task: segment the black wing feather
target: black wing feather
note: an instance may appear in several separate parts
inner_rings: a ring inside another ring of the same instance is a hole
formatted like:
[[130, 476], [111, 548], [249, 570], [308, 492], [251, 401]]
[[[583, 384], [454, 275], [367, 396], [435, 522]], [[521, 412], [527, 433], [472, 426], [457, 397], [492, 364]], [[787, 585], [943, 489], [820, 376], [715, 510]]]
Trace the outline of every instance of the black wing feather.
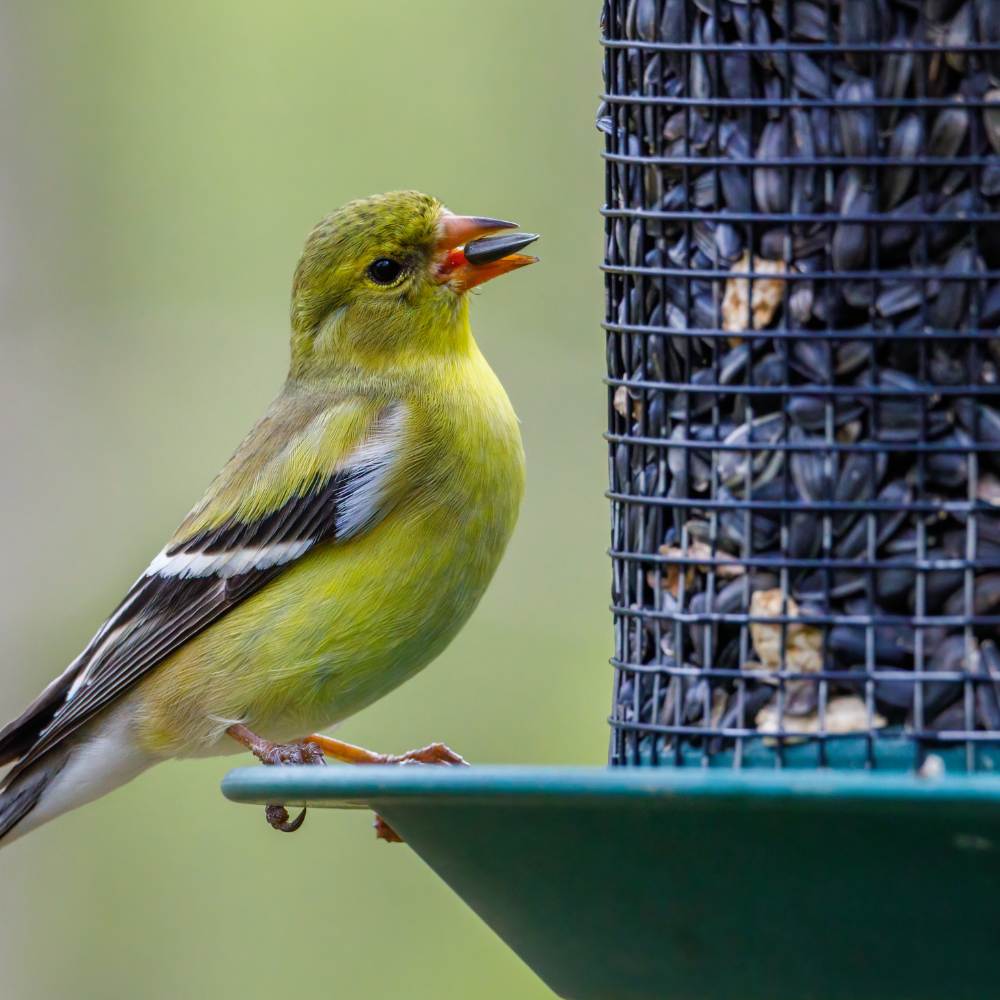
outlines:
[[[0, 764], [19, 759], [4, 780], [5, 785], [94, 716], [175, 651], [284, 571], [291, 562], [234, 575], [179, 576], [147, 575], [140, 578], [90, 645], [62, 676], [56, 679], [22, 715], [0, 731]], [[166, 555], [218, 555], [239, 549], [305, 541], [312, 545], [337, 538], [337, 509], [353, 489], [373, 474], [373, 467], [358, 464], [344, 469], [288, 501], [280, 509], [251, 522], [231, 521], [197, 534], [167, 549]], [[103, 650], [116, 631], [122, 634]]]

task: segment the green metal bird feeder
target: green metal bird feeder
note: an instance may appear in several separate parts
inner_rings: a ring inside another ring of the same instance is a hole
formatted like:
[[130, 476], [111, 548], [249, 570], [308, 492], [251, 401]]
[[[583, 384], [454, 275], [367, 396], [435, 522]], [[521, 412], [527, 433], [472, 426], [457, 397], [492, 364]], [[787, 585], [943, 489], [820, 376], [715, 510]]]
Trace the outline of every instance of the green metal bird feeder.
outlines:
[[602, 17], [606, 89], [597, 122], [606, 142], [605, 273], [615, 666], [609, 768], [248, 768], [230, 773], [223, 790], [234, 801], [373, 808], [563, 998], [696, 1000], [978, 1000], [997, 995], [995, 901], [1000, 891], [1000, 544], [1000, 2], [984, 0], [607, 0]]

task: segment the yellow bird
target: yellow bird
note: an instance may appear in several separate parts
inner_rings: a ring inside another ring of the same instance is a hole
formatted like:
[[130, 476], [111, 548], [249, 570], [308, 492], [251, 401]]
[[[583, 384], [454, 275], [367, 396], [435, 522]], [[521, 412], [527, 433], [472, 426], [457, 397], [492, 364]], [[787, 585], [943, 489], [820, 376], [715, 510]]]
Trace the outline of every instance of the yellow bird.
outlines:
[[[468, 290], [536, 259], [516, 253], [535, 238], [529, 234], [493, 236], [516, 225], [496, 219], [455, 215], [430, 196], [408, 190], [352, 201], [321, 222], [309, 235], [292, 283], [290, 371], [280, 393], [175, 533], [82, 652], [0, 736], [0, 764], [13, 763], [0, 792], [0, 844], [111, 790], [163, 759], [228, 753], [245, 746], [267, 763], [322, 760], [322, 751], [344, 760], [462, 761], [440, 744], [388, 758], [324, 737], [303, 738], [357, 712], [402, 683], [441, 652], [477, 606], [512, 534], [524, 488], [524, 457], [517, 420], [505, 391], [477, 346], [470, 329]], [[281, 807], [269, 807], [268, 818], [279, 829], [297, 828]]]

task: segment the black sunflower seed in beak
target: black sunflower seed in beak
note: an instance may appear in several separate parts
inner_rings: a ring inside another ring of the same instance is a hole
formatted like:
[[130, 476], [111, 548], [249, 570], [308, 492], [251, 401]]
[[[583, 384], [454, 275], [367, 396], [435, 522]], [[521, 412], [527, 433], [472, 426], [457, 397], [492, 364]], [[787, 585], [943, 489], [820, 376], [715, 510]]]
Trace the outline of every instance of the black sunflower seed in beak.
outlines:
[[538, 234], [524, 233], [485, 237], [468, 243], [464, 248], [465, 257], [470, 264], [477, 265], [492, 263], [510, 255], [519, 252], [539, 238]]

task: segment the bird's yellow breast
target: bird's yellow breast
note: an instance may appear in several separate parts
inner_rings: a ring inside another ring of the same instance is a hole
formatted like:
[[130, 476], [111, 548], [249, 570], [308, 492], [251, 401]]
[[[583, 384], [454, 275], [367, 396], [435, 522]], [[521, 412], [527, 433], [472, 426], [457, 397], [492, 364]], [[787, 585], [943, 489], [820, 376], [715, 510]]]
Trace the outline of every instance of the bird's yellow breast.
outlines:
[[445, 362], [420, 392], [405, 400], [409, 408], [406, 475], [411, 477], [395, 507], [373, 528], [348, 541], [327, 543], [317, 547], [162, 663], [134, 692], [138, 740], [148, 751], [169, 756], [230, 750], [223, 734], [227, 723], [242, 721], [259, 734], [275, 739], [290, 739], [330, 725], [358, 711], [409, 678], [443, 649], [474, 610], [497, 566], [514, 527], [524, 486], [524, 457], [516, 418], [503, 387], [476, 349], [466, 357]]

